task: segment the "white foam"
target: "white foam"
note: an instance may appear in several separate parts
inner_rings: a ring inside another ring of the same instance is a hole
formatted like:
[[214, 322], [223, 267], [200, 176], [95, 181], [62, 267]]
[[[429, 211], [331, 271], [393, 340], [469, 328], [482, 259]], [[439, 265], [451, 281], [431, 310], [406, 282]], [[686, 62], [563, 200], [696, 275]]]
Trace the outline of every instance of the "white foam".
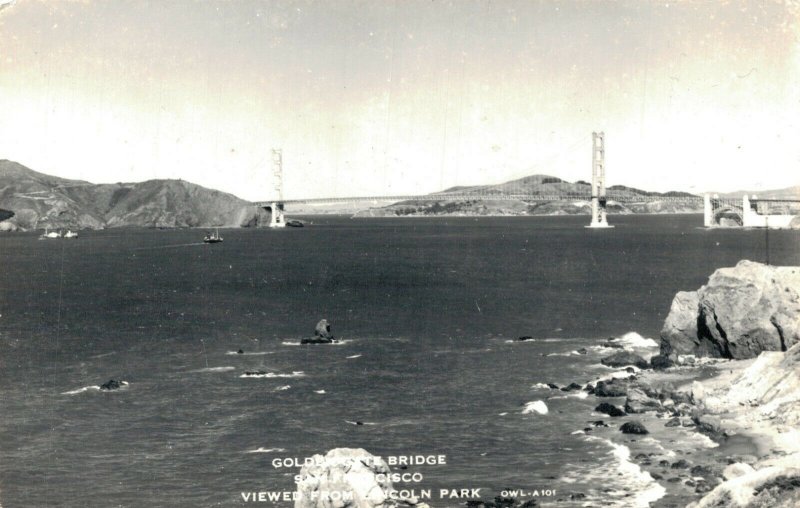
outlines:
[[267, 373], [250, 373], [252, 374], [245, 373], [239, 376], [242, 378], [293, 378], [304, 377], [305, 375], [303, 371], [295, 371], [290, 374], [269, 372]]
[[270, 354], [274, 354], [274, 352], [272, 351], [254, 352], [246, 352], [240, 353], [237, 351], [229, 351], [225, 353], [227, 354], [225, 355], [239, 356], [258, 356]]
[[232, 366], [220, 366], [218, 367], [208, 367], [189, 371], [189, 373], [204, 373], [225, 372], [235, 370], [236, 368]]
[[535, 383], [535, 384], [531, 386], [531, 388], [536, 389], [545, 389], [549, 390], [552, 388], [551, 387], [544, 383]]
[[314, 393], [319, 394], [324, 394], [327, 392], [323, 389], [319, 389], [321, 390], [315, 390]]
[[287, 390], [291, 388], [291, 385], [284, 385], [274, 389], [273, 391], [283, 391]]
[[577, 351], [575, 350], [571, 350], [573, 351], [558, 353], [550, 353], [546, 356], [578, 356], [582, 355]]
[[619, 478], [626, 483], [626, 488], [619, 492], [619, 496], [627, 496], [631, 491], [636, 494], [632, 497], [626, 497], [618, 500], [614, 498], [615, 491], [608, 492], [608, 497], [603, 500], [604, 505], [646, 508], [665, 495], [666, 489], [652, 478], [650, 474], [642, 469], [636, 464], [630, 461], [630, 449], [623, 445], [615, 443], [607, 439], [594, 436], [588, 434], [585, 439], [594, 441], [599, 440], [611, 447], [611, 454], [615, 459], [617, 470], [620, 474]]
[[345, 357], [348, 359], [353, 359], [358, 358], [362, 356], [362, 354], [357, 354], [349, 356]]
[[98, 385], [89, 385], [91, 386], [86, 386], [76, 389], [69, 391], [63, 392], [60, 394], [67, 395], [72, 395], [81, 393], [92, 390], [100, 390], [100, 386]]
[[540, 400], [539, 400], [526, 403], [522, 411], [522, 414], [529, 414], [534, 412], [543, 415], [548, 414], [549, 410], [545, 402]]
[[574, 398], [579, 399], [583, 399], [587, 398], [589, 393], [582, 390], [571, 392], [565, 394], [548, 397], [548, 400], [561, 399]]
[[624, 345], [622, 347], [631, 348], [658, 348], [659, 345], [654, 339], [646, 338], [635, 332], [629, 332], [611, 342]]
[[268, 448], [260, 447], [254, 450], [249, 450], [244, 453], [276, 453], [285, 452], [286, 450], [282, 448]]

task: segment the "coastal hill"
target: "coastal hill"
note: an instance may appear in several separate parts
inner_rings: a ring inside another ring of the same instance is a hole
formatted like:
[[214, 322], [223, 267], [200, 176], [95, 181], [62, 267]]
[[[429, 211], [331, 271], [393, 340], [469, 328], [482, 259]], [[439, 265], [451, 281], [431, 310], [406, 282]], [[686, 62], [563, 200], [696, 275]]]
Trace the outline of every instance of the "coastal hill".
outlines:
[[94, 229], [129, 226], [150, 227], [213, 227], [254, 225], [257, 221], [257, 212], [251, 204], [233, 195], [206, 188], [181, 180], [152, 180], [134, 183], [94, 184], [85, 181], [64, 179], [37, 172], [15, 162], [0, 159], [0, 208], [12, 212], [13, 216], [4, 222], [4, 229], [20, 229], [25, 230], [49, 228]]
[[[400, 216], [423, 215], [566, 215], [590, 213], [590, 202], [586, 200], [567, 200], [540, 202], [497, 200], [475, 199], [449, 200], [437, 198], [439, 194], [457, 192], [468, 195], [517, 194], [549, 195], [556, 194], [574, 194], [589, 195], [591, 185], [586, 181], [568, 182], [550, 175], [532, 175], [526, 177], [494, 185], [480, 186], [464, 186], [452, 187], [430, 195], [430, 201], [399, 202], [385, 207], [373, 208], [357, 213], [357, 216]], [[646, 197], [650, 199], [654, 196], [693, 196], [685, 192], [670, 192], [664, 193], [650, 192], [630, 187], [615, 185], [607, 188], [616, 194], [634, 199], [633, 203], [620, 204], [609, 199], [608, 208], [611, 213], [702, 213], [702, 203], [681, 203], [666, 201], [651, 201], [635, 203], [637, 197]]]

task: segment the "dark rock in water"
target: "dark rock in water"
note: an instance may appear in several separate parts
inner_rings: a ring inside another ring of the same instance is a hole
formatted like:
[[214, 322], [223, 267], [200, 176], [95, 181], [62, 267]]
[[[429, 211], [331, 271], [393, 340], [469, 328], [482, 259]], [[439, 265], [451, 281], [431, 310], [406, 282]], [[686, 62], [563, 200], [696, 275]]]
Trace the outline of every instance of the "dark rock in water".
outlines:
[[800, 272], [794, 267], [775, 267], [744, 260], [734, 267], [717, 269], [706, 284], [694, 292], [677, 292], [661, 332], [661, 355], [672, 357], [679, 355], [689, 355], [740, 359], [757, 357], [761, 351], [785, 351], [800, 340]]
[[322, 319], [317, 324], [315, 328], [314, 337], [312, 338], [305, 338], [301, 340], [301, 344], [327, 344], [336, 342], [335, 338], [330, 331], [330, 325], [326, 319]]
[[643, 453], [638, 453], [634, 458], [638, 460], [646, 460], [648, 457], [648, 455]]
[[670, 465], [669, 461], [665, 460], [662, 460], [658, 462], [661, 467], [667, 467]]
[[101, 385], [100, 388], [102, 390], [108, 390], [108, 391], [120, 389], [123, 385], [124, 387], [123, 382], [118, 381], [113, 379], [112, 379], [107, 382]]
[[607, 403], [603, 402], [595, 408], [596, 412], [607, 414], [612, 417], [619, 417], [627, 415], [625, 412], [612, 404]]
[[241, 349], [240, 348], [237, 352], [237, 354], [244, 354], [244, 351]]
[[666, 480], [669, 482], [672, 483], [677, 483], [681, 481], [681, 478], [677, 477], [672, 477]]
[[562, 391], [571, 391], [578, 390], [582, 389], [582, 386], [578, 384], [573, 382], [566, 386], [561, 388]]
[[627, 387], [622, 381], [616, 380], [612, 380], [608, 381], [599, 381], [594, 389], [594, 394], [599, 397], [619, 397], [627, 395]]
[[650, 474], [653, 479], [655, 480], [659, 480], [663, 479], [663, 476], [657, 473], [655, 473], [651, 472]]
[[532, 336], [521, 336], [517, 338], [517, 341], [528, 341], [533, 340]]
[[615, 342], [616, 338], [609, 338], [606, 342], [602, 343], [601, 342], [601, 347], [611, 348], [618, 349], [622, 349], [624, 348], [623, 344]]
[[298, 220], [290, 220], [285, 222], [285, 225], [289, 227], [304, 227], [304, 223]]
[[665, 427], [677, 427], [681, 426], [681, 422], [679, 418], [676, 417], [671, 419], [665, 423]]
[[686, 480], [685, 482], [684, 480], [684, 485], [691, 487], [695, 487], [696, 483], [694, 481], [690, 480]]
[[671, 469], [685, 469], [689, 467], [689, 463], [684, 459], [681, 459], [671, 464]]
[[590, 422], [593, 426], [598, 427], [608, 427], [608, 423], [607, 425], [603, 420], [598, 420]]
[[262, 376], [268, 374], [264, 371], [259, 371], [245, 371], [245, 375], [248, 376]]
[[703, 482], [698, 484], [695, 488], [695, 493], [705, 493], [710, 492], [714, 488], [713, 486], [708, 484], [708, 483]]
[[608, 357], [601, 359], [601, 364], [612, 367], [622, 367], [630, 365], [633, 365], [641, 369], [645, 369], [649, 367], [649, 363], [642, 357], [634, 353], [626, 351], [622, 351], [615, 353]]
[[551, 383], [547, 383], [547, 385], [550, 389], [554, 389], [555, 390], [559, 389], [559, 386], [555, 384]]
[[570, 494], [570, 500], [580, 500], [586, 498], [586, 495], [582, 493], [572, 493], [574, 494]]
[[620, 432], [627, 434], [641, 434], [641, 435], [649, 433], [642, 423], [635, 421], [630, 421], [623, 424], [620, 428]]
[[707, 466], [701, 465], [696, 465], [690, 469], [691, 474], [695, 476], [707, 476], [712, 473], [711, 469]]
[[577, 351], [579, 354], [584, 355], [588, 354], [588, 350], [585, 348], [579, 348]]
[[650, 362], [652, 368], [658, 370], [662, 370], [674, 366], [675, 362], [670, 357], [660, 354], [652, 356]]
[[634, 373], [637, 371], [634, 368], [629, 366], [625, 368], [625, 371], [629, 373]]

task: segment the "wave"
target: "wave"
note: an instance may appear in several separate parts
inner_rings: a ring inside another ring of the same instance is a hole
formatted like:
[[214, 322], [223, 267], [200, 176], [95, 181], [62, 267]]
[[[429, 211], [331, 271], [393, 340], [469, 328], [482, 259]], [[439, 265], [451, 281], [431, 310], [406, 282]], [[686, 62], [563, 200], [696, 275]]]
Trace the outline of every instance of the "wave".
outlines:
[[274, 351], [252, 352], [246, 352], [240, 353], [237, 351], [229, 351], [225, 353], [226, 355], [239, 356], [258, 356], [270, 354], [275, 354], [275, 352]]
[[576, 350], [573, 350], [568, 352], [554, 353], [550, 353], [545, 356], [551, 357], [549, 356], [582, 356], [581, 353]]
[[362, 354], [357, 354], [349, 356], [345, 357], [348, 359], [353, 359], [358, 358], [362, 356]]
[[368, 425], [373, 426], [378, 424], [373, 422], [353, 421], [345, 420], [346, 423], [357, 426]]
[[60, 393], [63, 395], [72, 395], [85, 392], [87, 391], [94, 390], [99, 391], [101, 386], [97, 385], [89, 385], [91, 386], [86, 386], [76, 389]]
[[287, 346], [316, 346], [320, 345], [325, 346], [339, 346], [348, 344], [354, 341], [352, 339], [336, 339], [336, 341], [331, 343], [315, 344], [302, 344], [300, 340], [286, 340], [281, 342], [282, 345]]
[[654, 339], [646, 338], [637, 333], [632, 331], [624, 334], [620, 337], [610, 341], [617, 344], [622, 344], [624, 348], [634, 348], [643, 349], [658, 348], [659, 345]]
[[252, 450], [248, 450], [244, 453], [281, 453], [286, 451], [285, 449], [281, 448], [269, 448], [259, 447], [259, 448]]
[[126, 381], [120, 381], [121, 388], [116, 390], [102, 390], [100, 385], [90, 385], [64, 392], [61, 392], [62, 395], [73, 395], [90, 391], [97, 391], [114, 392], [126, 387], [130, 384]]
[[[665, 495], [666, 489], [661, 485], [647, 472], [642, 469], [635, 463], [630, 460], [630, 449], [626, 446], [598, 436], [587, 435], [583, 438], [589, 441], [599, 441], [611, 447], [611, 455], [614, 460], [618, 474], [616, 478], [625, 485], [617, 490], [612, 490], [603, 493], [603, 505], [646, 508]], [[609, 475], [605, 472], [603, 477], [607, 479]], [[633, 497], [628, 497], [631, 492], [635, 493]]]
[[283, 391], [287, 390], [291, 388], [291, 385], [285, 385], [278, 387], [273, 390], [274, 392]]
[[230, 366], [219, 366], [217, 367], [209, 367], [188, 371], [190, 373], [207, 373], [222, 372], [226, 372], [231, 371], [236, 369], [236, 367]]
[[305, 373], [302, 371], [295, 371], [289, 374], [283, 373], [264, 372], [260, 371], [256, 371], [254, 372], [245, 372], [238, 377], [243, 378], [295, 378], [304, 377]]
[[321, 390], [314, 390], [314, 393], [319, 394], [324, 394], [327, 392], [323, 389], [319, 389]]
[[548, 414], [549, 410], [545, 402], [540, 400], [535, 401], [527, 402], [524, 407], [521, 414], [527, 414], [536, 413], [542, 415]]
[[536, 389], [543, 389], [549, 390], [553, 389], [548, 384], [544, 383], [535, 383], [535, 384], [531, 386], [531, 388]]
[[581, 390], [577, 391], [571, 392], [561, 395], [557, 395], [548, 397], [548, 400], [565, 399], [569, 398], [584, 399], [588, 397], [588, 392]]

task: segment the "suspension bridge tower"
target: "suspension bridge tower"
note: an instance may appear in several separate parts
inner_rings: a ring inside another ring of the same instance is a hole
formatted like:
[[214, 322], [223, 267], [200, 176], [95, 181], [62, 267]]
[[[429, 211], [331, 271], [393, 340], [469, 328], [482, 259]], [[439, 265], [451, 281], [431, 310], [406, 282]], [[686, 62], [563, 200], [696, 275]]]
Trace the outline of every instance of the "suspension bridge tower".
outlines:
[[272, 163], [274, 190], [276, 199], [272, 201], [270, 205], [264, 208], [271, 212], [271, 217], [269, 227], [274, 228], [278, 228], [285, 227], [284, 207], [283, 198], [282, 171], [282, 149], [272, 149]]
[[604, 132], [592, 132], [592, 179], [591, 212], [592, 217], [589, 228], [613, 228], [607, 223], [605, 175], [604, 152]]

